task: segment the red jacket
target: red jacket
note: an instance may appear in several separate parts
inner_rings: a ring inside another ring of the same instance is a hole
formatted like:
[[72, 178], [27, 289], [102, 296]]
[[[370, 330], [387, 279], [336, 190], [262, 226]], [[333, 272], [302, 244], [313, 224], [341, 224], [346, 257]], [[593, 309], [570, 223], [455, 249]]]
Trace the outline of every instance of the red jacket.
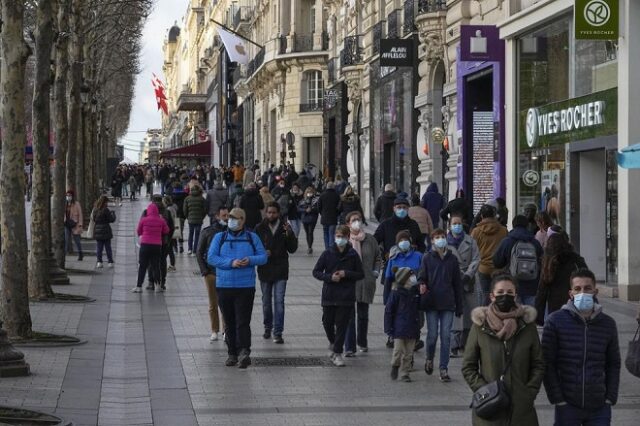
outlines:
[[161, 217], [160, 217], [158, 208], [153, 202], [146, 208], [147, 215], [141, 218], [137, 227], [137, 233], [140, 238], [140, 244], [162, 245], [162, 235], [169, 234], [170, 230], [165, 220]]

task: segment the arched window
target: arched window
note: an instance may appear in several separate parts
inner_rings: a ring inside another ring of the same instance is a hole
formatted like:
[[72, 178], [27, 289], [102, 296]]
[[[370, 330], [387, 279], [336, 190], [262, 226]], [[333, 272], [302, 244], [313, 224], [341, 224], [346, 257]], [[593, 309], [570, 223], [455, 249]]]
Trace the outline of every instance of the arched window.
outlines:
[[310, 70], [303, 73], [301, 88], [301, 95], [302, 103], [305, 104], [319, 105], [323, 103], [324, 88], [322, 72], [318, 70]]

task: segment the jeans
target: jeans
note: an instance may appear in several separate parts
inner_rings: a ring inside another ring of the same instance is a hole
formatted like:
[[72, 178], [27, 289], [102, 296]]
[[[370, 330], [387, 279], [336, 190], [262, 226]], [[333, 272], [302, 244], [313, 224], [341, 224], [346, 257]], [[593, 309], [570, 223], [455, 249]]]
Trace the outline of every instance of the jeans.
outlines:
[[440, 346], [439, 369], [448, 369], [450, 350], [450, 336], [454, 315], [454, 311], [434, 310], [426, 311], [427, 325], [427, 360], [433, 360], [434, 358], [438, 334], [440, 335], [441, 342]]
[[288, 221], [291, 227], [294, 234], [295, 234], [296, 238], [298, 238], [300, 231], [300, 223], [301, 223], [299, 219], [289, 219]]
[[128, 183], [124, 182], [122, 185], [122, 195], [125, 196], [129, 196], [129, 187]]
[[202, 224], [193, 224], [189, 223], [188, 249], [188, 250], [194, 252], [197, 248], [197, 246], [199, 239]]
[[156, 284], [160, 284], [160, 260], [162, 253], [162, 245], [145, 244], [141, 244], [139, 252], [139, 263], [137, 287], [141, 287], [145, 277], [147, 270], [149, 270], [150, 282]]
[[204, 278], [205, 283], [207, 291], [209, 303], [209, 314], [212, 332], [219, 332], [221, 329], [224, 330], [224, 321], [222, 321], [222, 328], [220, 322], [220, 318], [218, 310], [218, 300], [216, 286], [216, 276], [212, 274], [207, 274]]
[[336, 226], [338, 226], [334, 224], [332, 225], [323, 225], [324, 239], [325, 249], [329, 249], [334, 243]]
[[224, 319], [226, 326], [225, 330], [228, 355], [232, 356], [236, 356], [241, 352], [249, 354], [251, 345], [251, 331], [250, 326], [252, 313], [254, 304], [255, 288], [217, 288], [218, 303]]
[[79, 234], [73, 234], [71, 229], [65, 227], [65, 250], [67, 253], [71, 252], [72, 247], [71, 244], [71, 239], [75, 243], [79, 257], [82, 256], [81, 237]]
[[568, 404], [560, 406], [556, 405], [555, 407], [554, 426], [607, 426], [611, 424], [612, 413], [611, 412], [611, 406], [608, 404], [596, 409], [583, 409]]
[[322, 320], [326, 335], [334, 353], [342, 354], [346, 332], [350, 319], [353, 314], [354, 307], [352, 304], [347, 306], [323, 306], [323, 313]]
[[102, 257], [103, 249], [107, 250], [106, 251], [107, 258], [109, 263], [113, 263], [112, 249], [111, 245], [111, 241], [110, 239], [108, 240], [96, 240], [97, 246], [96, 257], [97, 255], [97, 262], [102, 263]]
[[478, 291], [478, 306], [487, 306], [490, 302], [489, 296], [492, 278], [489, 274], [478, 273], [479, 281], [480, 285]]
[[273, 330], [273, 336], [281, 336], [283, 332], [285, 309], [285, 296], [287, 281], [285, 280], [280, 280], [269, 282], [261, 281], [263, 317], [263, 323], [265, 330]]
[[534, 306], [535, 308], [535, 295], [531, 296], [519, 296], [523, 305]]
[[[352, 315], [346, 332], [345, 341], [345, 350], [349, 352], [356, 352], [356, 344], [362, 348], [368, 348], [368, 343], [367, 336], [368, 332], [369, 312], [369, 304], [361, 302], [357, 302], [355, 311]], [[357, 333], [356, 330], [356, 322], [357, 324]]]
[[315, 221], [314, 223], [304, 223], [303, 225], [306, 235], [306, 239], [308, 248], [312, 248], [314, 240], [314, 232], [316, 225]]

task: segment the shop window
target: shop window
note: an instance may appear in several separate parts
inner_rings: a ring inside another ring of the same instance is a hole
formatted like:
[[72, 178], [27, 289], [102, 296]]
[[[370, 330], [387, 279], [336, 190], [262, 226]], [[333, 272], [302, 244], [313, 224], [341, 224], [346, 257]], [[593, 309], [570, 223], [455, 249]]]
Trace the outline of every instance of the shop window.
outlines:
[[617, 41], [589, 40], [576, 40], [574, 52], [575, 74], [574, 92], [573, 97], [577, 97], [617, 87], [618, 68], [617, 59], [617, 54], [618, 48]]
[[301, 88], [301, 94], [302, 104], [319, 105], [323, 103], [324, 88], [322, 72], [317, 70], [311, 70], [303, 73]]

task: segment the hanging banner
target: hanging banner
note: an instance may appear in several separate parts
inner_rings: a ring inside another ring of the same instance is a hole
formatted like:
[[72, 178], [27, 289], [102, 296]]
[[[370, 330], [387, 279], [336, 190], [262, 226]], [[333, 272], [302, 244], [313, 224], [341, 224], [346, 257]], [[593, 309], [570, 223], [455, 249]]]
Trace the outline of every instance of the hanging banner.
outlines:
[[619, 36], [619, 0], [575, 0], [574, 8], [575, 36], [576, 39], [590, 40], [616, 40]]
[[413, 56], [414, 45], [412, 39], [380, 39], [380, 67], [409, 67], [413, 66]]

